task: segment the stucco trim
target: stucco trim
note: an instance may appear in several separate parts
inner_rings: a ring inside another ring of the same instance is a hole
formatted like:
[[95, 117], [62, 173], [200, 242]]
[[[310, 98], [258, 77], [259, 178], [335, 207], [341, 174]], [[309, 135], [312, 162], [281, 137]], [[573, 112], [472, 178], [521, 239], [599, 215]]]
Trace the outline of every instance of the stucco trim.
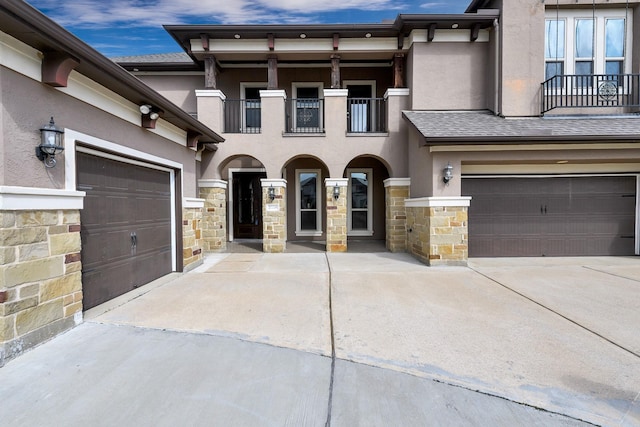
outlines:
[[287, 181], [284, 179], [261, 179], [261, 184], [263, 188], [266, 187], [270, 187], [272, 186], [276, 188], [280, 187], [285, 188], [287, 187]]
[[228, 185], [228, 182], [223, 180], [215, 179], [200, 179], [202, 180], [198, 180], [198, 187], [203, 188], [216, 188], [227, 189]]
[[471, 196], [462, 196], [460, 197], [429, 197], [410, 199], [405, 199], [405, 205], [407, 208], [420, 207], [424, 207], [428, 208], [435, 207], [470, 207]]
[[262, 98], [276, 98], [280, 97], [286, 99], [286, 91], [284, 90], [261, 90], [259, 91], [261, 99]]
[[226, 95], [220, 90], [204, 90], [196, 89], [195, 91], [196, 97], [216, 97], [222, 99], [223, 101], [226, 99]]
[[323, 92], [325, 98], [330, 97], [347, 97], [348, 95], [348, 89], [333, 89], [327, 88], [329, 89], [324, 89]]
[[325, 178], [325, 186], [328, 187], [336, 187], [334, 186], [343, 187], [347, 187], [348, 185], [348, 178]]
[[411, 182], [411, 178], [388, 178], [383, 181], [385, 189], [386, 187], [401, 186], [410, 186]]
[[205, 203], [205, 199], [197, 198], [189, 198], [185, 197], [184, 199], [183, 197], [183, 208], [204, 208]]
[[1, 64], [5, 67], [24, 75], [39, 82], [41, 78], [41, 60], [38, 56], [38, 51], [22, 42], [3, 32], [0, 32], [0, 47], [2, 50]]
[[76, 210], [83, 209], [83, 203], [86, 193], [82, 191], [38, 188], [30, 187], [0, 186], [0, 210]]
[[388, 88], [384, 94], [384, 98], [386, 99], [390, 96], [409, 96], [410, 94], [410, 89], [406, 88]]

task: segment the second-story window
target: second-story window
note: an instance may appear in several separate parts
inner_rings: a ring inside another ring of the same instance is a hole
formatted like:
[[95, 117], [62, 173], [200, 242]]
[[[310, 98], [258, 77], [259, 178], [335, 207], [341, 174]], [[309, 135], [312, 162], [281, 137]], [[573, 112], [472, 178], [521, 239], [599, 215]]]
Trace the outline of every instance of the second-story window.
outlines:
[[[604, 9], [593, 11], [587, 9], [556, 11], [548, 8], [545, 26], [545, 79], [549, 79], [556, 75], [571, 75], [576, 76], [566, 83], [575, 87], [591, 87], [596, 83], [592, 75], [607, 75], [597, 80], [616, 80], [618, 75], [630, 72], [630, 60], [627, 46], [631, 37], [631, 14], [624, 9]], [[560, 78], [554, 82], [553, 86], [562, 87], [564, 82]]]

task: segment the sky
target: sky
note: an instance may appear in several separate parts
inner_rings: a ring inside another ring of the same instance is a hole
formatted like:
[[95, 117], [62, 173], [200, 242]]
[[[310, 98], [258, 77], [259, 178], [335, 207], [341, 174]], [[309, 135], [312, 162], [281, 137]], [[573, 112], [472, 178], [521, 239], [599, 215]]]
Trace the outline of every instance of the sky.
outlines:
[[62, 0], [26, 0], [30, 4], [107, 57], [180, 52], [181, 48], [161, 26], [166, 25], [207, 24], [268, 24], [379, 23], [384, 20], [393, 19], [400, 13], [463, 13], [471, 0], [441, 0], [437, 1], [421, 0]]

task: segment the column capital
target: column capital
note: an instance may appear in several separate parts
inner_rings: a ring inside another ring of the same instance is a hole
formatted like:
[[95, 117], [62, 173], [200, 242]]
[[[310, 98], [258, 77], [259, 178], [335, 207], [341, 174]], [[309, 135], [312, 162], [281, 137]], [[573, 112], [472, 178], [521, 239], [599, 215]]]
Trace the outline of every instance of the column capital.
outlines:
[[389, 178], [383, 181], [384, 185], [384, 187], [401, 186], [410, 186], [411, 182], [411, 178]]
[[287, 181], [284, 179], [261, 179], [261, 185], [263, 188], [272, 186], [278, 188], [276, 187], [281, 187], [286, 188], [287, 186]]
[[228, 185], [228, 182], [223, 180], [217, 179], [200, 179], [202, 180], [198, 180], [198, 186], [201, 188], [218, 188], [227, 189]]
[[348, 178], [325, 178], [325, 186], [328, 187], [336, 187], [334, 186], [343, 187], [347, 187], [348, 185]]

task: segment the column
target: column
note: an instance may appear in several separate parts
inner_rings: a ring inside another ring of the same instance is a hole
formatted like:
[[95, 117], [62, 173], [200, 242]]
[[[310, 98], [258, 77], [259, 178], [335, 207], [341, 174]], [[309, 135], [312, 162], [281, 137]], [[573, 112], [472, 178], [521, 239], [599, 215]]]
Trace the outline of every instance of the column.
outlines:
[[471, 197], [424, 197], [405, 201], [407, 214], [407, 241], [408, 251], [414, 256], [430, 266], [443, 265], [457, 265], [466, 266], [468, 259], [468, 208], [470, 204]]
[[224, 252], [227, 247], [227, 182], [219, 179], [204, 179], [198, 181], [200, 198], [204, 200], [204, 204], [201, 224], [202, 242], [202, 247], [205, 252]]
[[286, 247], [287, 234], [286, 211], [286, 180], [282, 179], [261, 179], [262, 189], [263, 236], [263, 252], [268, 253], [281, 253], [285, 251]]
[[182, 223], [183, 231], [182, 235], [183, 243], [183, 270], [188, 271], [202, 264], [203, 256], [202, 251], [203, 247], [202, 230], [202, 224], [204, 205], [204, 200], [197, 198], [184, 198], [183, 202], [182, 217]]
[[213, 130], [220, 133], [224, 132], [224, 102], [226, 97], [222, 91], [218, 90], [196, 90], [197, 106], [197, 114], [198, 120]]
[[347, 192], [348, 178], [325, 178], [326, 198], [325, 197], [326, 206], [326, 216], [327, 220], [326, 239], [326, 252], [347, 252]]
[[384, 180], [385, 194], [385, 207], [386, 217], [385, 224], [386, 230], [385, 237], [387, 250], [391, 252], [404, 252], [407, 248], [407, 215], [405, 202], [410, 196], [410, 178], [390, 178]]

